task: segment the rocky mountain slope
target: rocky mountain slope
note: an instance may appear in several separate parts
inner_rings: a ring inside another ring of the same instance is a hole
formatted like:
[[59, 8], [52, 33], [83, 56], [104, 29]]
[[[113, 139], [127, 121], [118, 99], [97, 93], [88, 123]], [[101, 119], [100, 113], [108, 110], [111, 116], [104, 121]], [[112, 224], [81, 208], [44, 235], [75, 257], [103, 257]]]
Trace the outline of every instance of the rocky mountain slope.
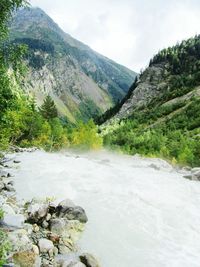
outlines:
[[199, 155], [200, 149], [199, 145], [200, 127], [200, 114], [199, 110], [200, 106], [200, 36], [196, 36], [172, 47], [160, 51], [150, 62], [149, 66], [139, 77], [134, 83], [130, 89], [128, 95], [114, 108], [105, 113], [99, 120], [100, 123], [107, 121], [102, 127], [105, 138], [105, 143], [122, 147], [130, 153], [139, 153], [167, 157], [175, 160], [181, 163], [186, 163], [195, 165], [199, 165]]
[[136, 74], [128, 69], [97, 53], [84, 44], [78, 41], [62, 31], [59, 27], [45, 12], [38, 8], [20, 9], [15, 15], [10, 26], [10, 38], [12, 42], [26, 44], [29, 49], [26, 59], [28, 63], [28, 74], [25, 81], [25, 89], [36, 97], [38, 105], [41, 105], [43, 99], [46, 94], [50, 94], [54, 100], [59, 110], [60, 114], [67, 115], [69, 120], [74, 121], [79, 118], [86, 119], [90, 117], [101, 113], [123, 98], [134, 79]]

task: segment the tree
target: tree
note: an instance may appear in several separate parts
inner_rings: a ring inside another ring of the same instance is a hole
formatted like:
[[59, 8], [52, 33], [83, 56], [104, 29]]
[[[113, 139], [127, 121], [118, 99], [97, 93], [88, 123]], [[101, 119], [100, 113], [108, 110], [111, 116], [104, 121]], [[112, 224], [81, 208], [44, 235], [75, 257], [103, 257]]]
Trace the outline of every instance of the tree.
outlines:
[[1, 39], [7, 36], [8, 29], [7, 24], [7, 23], [11, 17], [13, 11], [14, 11], [18, 8], [23, 6], [27, 4], [27, 1], [25, 0], [1, 0], [0, 3], [0, 29], [1, 35], [0, 39]]
[[40, 106], [40, 111], [42, 115], [45, 119], [50, 120], [57, 117], [58, 116], [58, 112], [54, 102], [50, 96], [51, 95], [47, 95], [41, 107]]

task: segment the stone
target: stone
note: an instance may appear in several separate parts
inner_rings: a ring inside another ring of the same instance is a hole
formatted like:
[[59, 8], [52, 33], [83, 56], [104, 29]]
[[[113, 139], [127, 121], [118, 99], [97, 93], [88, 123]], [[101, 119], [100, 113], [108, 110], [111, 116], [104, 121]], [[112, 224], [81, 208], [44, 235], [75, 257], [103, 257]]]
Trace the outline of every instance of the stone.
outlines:
[[86, 223], [88, 220], [87, 216], [84, 209], [83, 208], [79, 206], [74, 206], [76, 207], [71, 207], [67, 208], [61, 212], [60, 212], [59, 216], [62, 217], [64, 217], [68, 219], [69, 220], [77, 220], [81, 222], [82, 223]]
[[15, 253], [13, 256], [14, 264], [15, 262], [16, 266], [25, 267], [40, 267], [41, 265], [41, 260], [39, 256], [32, 251], [22, 251]]
[[48, 239], [52, 241], [54, 244], [58, 244], [60, 240], [60, 236], [56, 234], [51, 232], [48, 236]]
[[60, 213], [64, 211], [68, 208], [73, 207], [75, 207], [75, 205], [71, 200], [67, 199], [66, 199], [62, 201], [61, 201], [56, 208], [56, 212]]
[[19, 164], [21, 162], [18, 160], [14, 160], [12, 161], [16, 164]]
[[28, 208], [27, 213], [28, 211], [28, 216], [27, 221], [29, 221], [33, 223], [37, 223], [47, 215], [48, 211], [48, 205], [46, 204], [40, 204], [36, 203], [34, 204], [30, 204], [30, 206]]
[[37, 255], [39, 255], [39, 250], [38, 246], [34, 245], [32, 247], [33, 252]]
[[8, 235], [8, 240], [12, 245], [12, 251], [15, 252], [23, 251], [32, 250], [32, 243], [28, 236], [26, 231], [23, 229], [18, 229], [20, 230], [16, 230], [12, 232], [9, 232]]
[[61, 202], [60, 202], [56, 208], [56, 212], [57, 216], [61, 217], [62, 218], [64, 217], [70, 220], [78, 220], [83, 223], [85, 223], [89, 220], [88, 219], [86, 215], [85, 211], [82, 207], [76, 206], [74, 204], [71, 200], [67, 199], [66, 199]]
[[52, 241], [51, 241], [47, 239], [43, 238], [39, 240], [38, 244], [40, 251], [40, 253], [46, 253], [50, 251], [51, 250], [53, 250], [54, 246]]
[[44, 220], [42, 223], [42, 227], [46, 229], [47, 229], [49, 225], [47, 221]]
[[40, 229], [38, 225], [36, 224], [34, 224], [33, 227], [33, 232], [37, 233], [37, 231], [38, 233]]
[[67, 254], [71, 252], [71, 249], [70, 249], [64, 245], [58, 245], [59, 254], [63, 254], [63, 255]]
[[56, 247], [54, 247], [53, 252], [55, 256], [57, 256], [59, 251], [58, 252], [58, 248]]
[[46, 217], [46, 221], [48, 222], [51, 218], [51, 214], [49, 212]]
[[85, 253], [79, 256], [80, 260], [83, 264], [85, 264], [86, 267], [100, 267], [99, 263], [98, 262], [94, 257], [94, 256], [88, 253]]
[[1, 208], [4, 212], [6, 214], [15, 215], [15, 211], [14, 210], [11, 206], [7, 204], [3, 204]]
[[9, 227], [20, 228], [22, 228], [24, 223], [24, 216], [20, 214], [6, 214], [5, 216], [4, 214], [3, 223], [4, 224]]
[[57, 233], [55, 234], [61, 235], [66, 231], [67, 225], [67, 221], [65, 219], [61, 218], [56, 218], [58, 219], [52, 219], [49, 221], [50, 225], [50, 231], [53, 233]]

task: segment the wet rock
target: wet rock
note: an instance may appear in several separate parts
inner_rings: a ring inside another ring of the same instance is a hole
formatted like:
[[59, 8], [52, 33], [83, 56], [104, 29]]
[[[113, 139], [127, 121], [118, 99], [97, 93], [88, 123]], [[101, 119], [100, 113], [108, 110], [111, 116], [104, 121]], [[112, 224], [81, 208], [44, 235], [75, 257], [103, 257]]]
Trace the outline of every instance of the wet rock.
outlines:
[[71, 200], [67, 199], [66, 199], [62, 201], [61, 201], [56, 208], [56, 212], [59, 213], [60, 213], [64, 212], [67, 208], [74, 207], [75, 207], [75, 205]]
[[13, 163], [18, 164], [21, 162], [18, 160], [14, 160]]
[[30, 206], [28, 208], [27, 213], [28, 211], [28, 216], [27, 221], [29, 221], [33, 223], [37, 223], [47, 215], [48, 211], [48, 205], [46, 204], [40, 204], [36, 203], [34, 204], [30, 204]]
[[86, 223], [88, 220], [87, 216], [84, 209], [83, 208], [79, 206], [74, 206], [76, 207], [70, 207], [65, 210], [63, 210], [63, 212], [58, 216], [65, 217], [69, 220], [77, 220], [83, 223]]
[[97, 261], [94, 257], [94, 256], [88, 253], [85, 253], [79, 256], [80, 260], [83, 264], [85, 264], [86, 267], [100, 267], [99, 263]]
[[38, 243], [39, 248], [41, 253], [44, 253], [49, 252], [49, 251], [54, 249], [54, 247], [53, 242], [47, 239], [43, 238], [44, 239], [40, 239]]
[[5, 190], [9, 192], [15, 192], [15, 190], [13, 186], [14, 185], [12, 185], [8, 183], [6, 184], [4, 184], [4, 190]]
[[62, 218], [67, 218], [69, 220], [78, 220], [83, 223], [85, 223], [89, 220], [88, 219], [86, 215], [85, 210], [81, 207], [79, 206], [75, 206], [73, 202], [67, 199], [59, 203], [56, 209], [56, 215]]
[[4, 184], [1, 180], [0, 183], [0, 193], [4, 188]]

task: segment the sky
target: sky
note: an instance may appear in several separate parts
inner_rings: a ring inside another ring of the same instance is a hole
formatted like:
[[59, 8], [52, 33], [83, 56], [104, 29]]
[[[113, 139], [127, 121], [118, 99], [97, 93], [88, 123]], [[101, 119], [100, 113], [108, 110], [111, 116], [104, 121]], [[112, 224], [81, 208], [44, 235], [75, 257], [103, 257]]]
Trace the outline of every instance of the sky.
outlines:
[[93, 49], [98, 52], [133, 70], [138, 72], [146, 67], [151, 57], [163, 48], [176, 44], [176, 43], [200, 33], [200, 0], [55, 0], [30, 0], [32, 5], [42, 8], [62, 29], [73, 37], [88, 45]]

